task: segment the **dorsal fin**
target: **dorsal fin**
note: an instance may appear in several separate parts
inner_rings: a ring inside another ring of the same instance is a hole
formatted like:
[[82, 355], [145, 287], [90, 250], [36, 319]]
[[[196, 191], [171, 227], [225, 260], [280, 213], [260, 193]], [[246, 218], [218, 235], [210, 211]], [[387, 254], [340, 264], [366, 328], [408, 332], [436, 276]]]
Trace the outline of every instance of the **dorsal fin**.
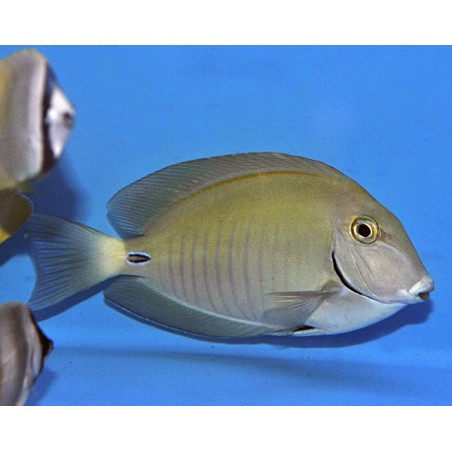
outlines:
[[286, 154], [272, 153], [248, 153], [214, 157], [190, 161], [173, 165], [158, 171], [135, 182], [121, 190], [108, 202], [108, 214], [111, 222], [118, 232], [131, 235], [142, 235], [149, 225], [164, 211], [171, 205], [210, 186], [223, 181], [249, 175], [272, 172], [302, 172], [312, 174], [335, 176], [343, 176], [340, 172], [323, 163], [305, 158]]

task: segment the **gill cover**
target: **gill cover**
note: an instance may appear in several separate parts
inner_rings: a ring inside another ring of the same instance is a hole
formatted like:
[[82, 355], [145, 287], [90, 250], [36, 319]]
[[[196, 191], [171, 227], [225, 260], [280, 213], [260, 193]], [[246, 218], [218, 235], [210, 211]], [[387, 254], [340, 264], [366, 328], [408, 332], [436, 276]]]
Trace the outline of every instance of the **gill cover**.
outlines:
[[0, 189], [15, 187], [22, 182], [30, 179], [34, 179], [49, 171], [61, 155], [63, 151], [74, 121], [75, 112], [74, 108], [58, 85], [56, 78], [45, 57], [35, 50], [23, 50], [5, 59], [0, 61]]

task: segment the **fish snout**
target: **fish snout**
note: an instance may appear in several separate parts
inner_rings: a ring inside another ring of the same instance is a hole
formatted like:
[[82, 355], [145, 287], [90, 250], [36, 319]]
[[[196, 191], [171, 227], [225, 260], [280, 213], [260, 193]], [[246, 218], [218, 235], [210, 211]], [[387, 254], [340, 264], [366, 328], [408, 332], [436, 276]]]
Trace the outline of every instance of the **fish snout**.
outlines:
[[421, 280], [414, 284], [409, 291], [409, 294], [418, 299], [425, 301], [429, 299], [431, 293], [434, 289], [434, 283], [431, 277], [425, 274], [421, 279]]

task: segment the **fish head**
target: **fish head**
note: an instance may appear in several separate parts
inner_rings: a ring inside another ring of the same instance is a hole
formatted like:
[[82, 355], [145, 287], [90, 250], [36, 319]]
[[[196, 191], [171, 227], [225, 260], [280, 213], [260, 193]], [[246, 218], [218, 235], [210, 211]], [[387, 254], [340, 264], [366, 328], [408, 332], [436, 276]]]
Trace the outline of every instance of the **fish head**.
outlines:
[[46, 58], [36, 50], [24, 49], [0, 61], [0, 189], [14, 188], [26, 181], [34, 180], [48, 173], [62, 155], [75, 121], [75, 109], [60, 86], [54, 72]]
[[59, 85], [53, 70], [47, 65], [47, 72], [46, 76], [43, 115], [44, 139], [52, 155], [51, 163], [45, 170], [46, 172], [52, 167], [54, 162], [60, 158], [63, 152], [71, 131], [73, 127], [75, 119], [75, 109]]
[[49, 338], [45, 334], [38, 324], [31, 310], [25, 305], [29, 319], [33, 331], [32, 334], [33, 339], [32, 343], [31, 354], [31, 360], [33, 371], [33, 381], [37, 378], [42, 371], [44, 366], [44, 363], [49, 354], [53, 351], [54, 347], [53, 341]]
[[374, 300], [384, 303], [397, 303], [409, 304], [426, 301], [434, 288], [434, 283], [421, 261], [408, 235], [400, 221], [389, 211], [366, 193], [366, 202], [361, 204], [359, 209], [351, 211], [336, 222], [333, 234], [333, 245], [332, 256], [334, 269], [343, 284], [351, 290]]

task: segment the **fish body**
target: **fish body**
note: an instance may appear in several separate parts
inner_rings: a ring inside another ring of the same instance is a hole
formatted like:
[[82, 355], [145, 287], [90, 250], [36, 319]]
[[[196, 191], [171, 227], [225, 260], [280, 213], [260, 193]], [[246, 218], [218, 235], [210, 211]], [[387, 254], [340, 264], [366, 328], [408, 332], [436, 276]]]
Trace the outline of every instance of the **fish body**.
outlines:
[[[45, 57], [34, 49], [27, 49], [16, 53], [0, 61], [0, 188], [2, 192], [0, 202], [0, 243], [10, 236], [31, 214], [31, 204], [21, 193], [23, 185], [29, 181], [40, 178], [51, 169], [62, 154], [74, 122], [75, 110], [58, 84], [54, 73]], [[15, 209], [9, 209], [12, 204]]]
[[32, 314], [26, 304], [17, 302], [8, 302], [0, 305], [0, 405], [24, 405], [32, 389], [34, 383], [42, 370], [45, 358], [52, 349], [52, 341], [46, 337], [35, 321]]
[[30, 200], [17, 190], [15, 189], [8, 189], [4, 190], [0, 190], [0, 244], [9, 238], [31, 215], [33, 211], [33, 206]]
[[109, 215], [118, 232], [131, 238], [118, 240], [85, 227], [49, 217], [36, 217], [31, 220], [29, 231], [37, 261], [38, 281], [29, 304], [35, 310], [58, 303], [66, 297], [108, 278], [121, 275], [106, 289], [105, 296], [110, 302], [140, 317], [186, 332], [208, 336], [235, 337], [268, 334], [331, 334], [353, 330], [378, 321], [396, 312], [404, 306], [427, 298], [433, 284], [400, 222], [357, 183], [325, 164], [300, 157], [271, 153], [254, 153], [210, 158], [183, 163], [166, 168], [140, 180], [119, 192], [109, 203]]

